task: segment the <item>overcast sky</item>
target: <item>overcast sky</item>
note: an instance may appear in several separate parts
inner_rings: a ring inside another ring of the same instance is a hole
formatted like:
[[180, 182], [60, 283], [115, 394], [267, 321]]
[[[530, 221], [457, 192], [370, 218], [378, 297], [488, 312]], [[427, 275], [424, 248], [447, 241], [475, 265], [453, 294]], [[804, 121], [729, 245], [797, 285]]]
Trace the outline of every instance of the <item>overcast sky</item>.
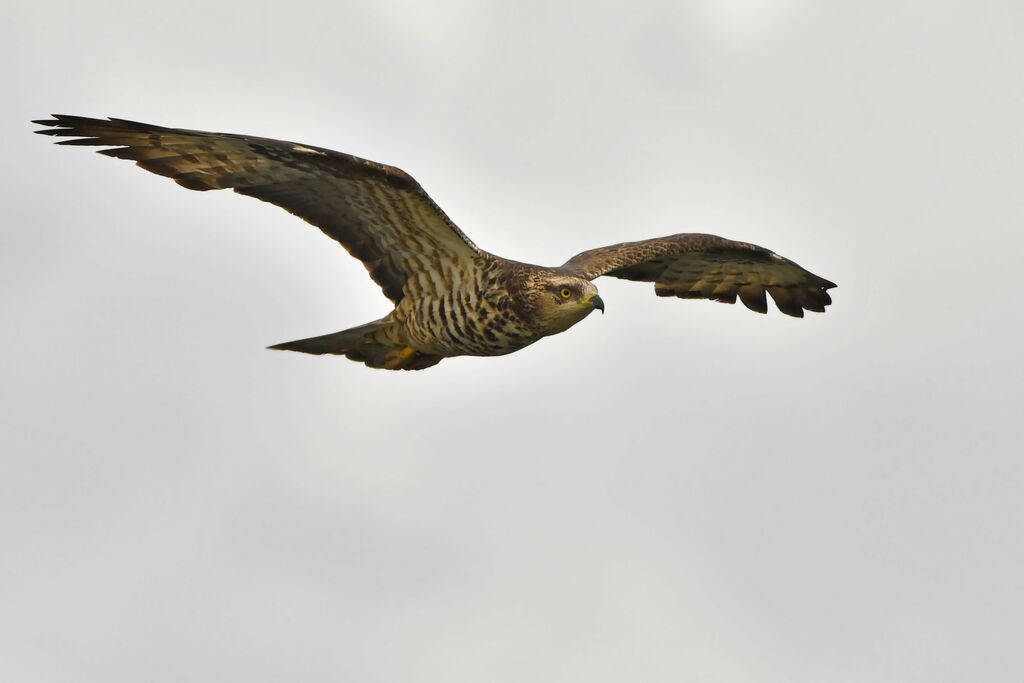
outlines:
[[[829, 683], [876, 681], [1019, 681], [1024, 679], [1024, 506], [1022, 502], [1020, 258], [1024, 249], [1024, 6], [1017, 0], [586, 2], [134, 2], [44, 3], [5, 0], [0, 28], [3, 152], [0, 213], [0, 679], [18, 683], [179, 683], [183, 681]], [[406, 169], [483, 249], [517, 260], [554, 265], [582, 249], [688, 230], [763, 244], [839, 285], [828, 313], [799, 320], [715, 303], [657, 299], [648, 284], [598, 280], [608, 312], [506, 358], [452, 358], [424, 372], [380, 372], [340, 358], [269, 352], [266, 345], [363, 324], [390, 309], [360, 264], [324, 235], [277, 208], [229, 193], [195, 193], [124, 163], [31, 135], [29, 120], [53, 113], [122, 117], [166, 125], [284, 138], [357, 154]]]

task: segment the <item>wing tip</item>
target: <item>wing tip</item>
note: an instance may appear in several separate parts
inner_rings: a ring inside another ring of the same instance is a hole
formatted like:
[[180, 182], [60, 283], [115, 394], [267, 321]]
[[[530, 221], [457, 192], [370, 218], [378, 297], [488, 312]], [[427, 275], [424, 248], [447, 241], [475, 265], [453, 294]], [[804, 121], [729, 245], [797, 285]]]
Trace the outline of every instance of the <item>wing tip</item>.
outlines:
[[[101, 120], [77, 116], [61, 114], [51, 114], [49, 119], [39, 119], [31, 120], [32, 123], [42, 127], [31, 132], [38, 134], [61, 137], [90, 137], [80, 129], [80, 126], [106, 122]], [[100, 144], [96, 142], [89, 143], [73, 140], [57, 141], [55, 144], [73, 145], [78, 144]]]
[[51, 114], [51, 119], [37, 119], [29, 121], [41, 127], [32, 131], [33, 133], [52, 136], [61, 134], [63, 125], [56, 114]]
[[31, 123], [44, 127], [43, 129], [32, 131], [40, 134], [64, 136], [84, 135], [83, 130], [90, 128], [96, 128], [110, 130], [125, 129], [139, 131], [154, 131], [169, 130], [163, 127], [115, 117], [99, 118], [65, 114], [51, 114], [49, 119], [39, 119], [31, 120]]

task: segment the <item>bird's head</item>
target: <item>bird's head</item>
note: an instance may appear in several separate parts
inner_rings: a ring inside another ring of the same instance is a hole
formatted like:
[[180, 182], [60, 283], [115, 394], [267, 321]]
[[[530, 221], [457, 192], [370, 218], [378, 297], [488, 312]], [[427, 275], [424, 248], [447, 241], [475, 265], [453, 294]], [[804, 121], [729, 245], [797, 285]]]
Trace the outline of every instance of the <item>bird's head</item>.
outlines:
[[544, 276], [533, 279], [528, 288], [527, 296], [534, 319], [544, 335], [550, 335], [562, 332], [583, 319], [595, 309], [604, 311], [604, 305], [594, 284], [588, 280], [576, 276], [559, 273], [545, 273]]

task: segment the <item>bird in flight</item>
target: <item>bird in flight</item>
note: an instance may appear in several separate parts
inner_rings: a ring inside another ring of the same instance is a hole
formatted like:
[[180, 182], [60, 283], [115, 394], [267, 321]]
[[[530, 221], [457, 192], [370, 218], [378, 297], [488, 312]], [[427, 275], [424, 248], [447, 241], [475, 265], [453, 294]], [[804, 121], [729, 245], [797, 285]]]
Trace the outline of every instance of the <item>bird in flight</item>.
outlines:
[[57, 144], [106, 147], [98, 153], [133, 161], [145, 170], [170, 178], [187, 189], [203, 191], [227, 188], [278, 206], [316, 226], [363, 263], [372, 278], [394, 304], [394, 309], [379, 320], [338, 332], [279, 344], [269, 348], [315, 354], [339, 354], [374, 368], [416, 370], [434, 366], [447, 356], [501, 356], [521, 349], [547, 336], [563, 332], [605, 305], [592, 281], [601, 275], [653, 283], [656, 295], [734, 303], [738, 297], [748, 309], [765, 314], [768, 293], [782, 313], [802, 318], [805, 310], [821, 312], [832, 302], [827, 291], [836, 285], [763, 247], [706, 234], [680, 234], [596, 248], [577, 254], [558, 267], [542, 267], [503, 258], [481, 250], [453, 223], [411, 176], [397, 168], [315, 146], [250, 136], [171, 128], [124, 120], [55, 115], [52, 119], [33, 121], [43, 127], [36, 133], [67, 138]]

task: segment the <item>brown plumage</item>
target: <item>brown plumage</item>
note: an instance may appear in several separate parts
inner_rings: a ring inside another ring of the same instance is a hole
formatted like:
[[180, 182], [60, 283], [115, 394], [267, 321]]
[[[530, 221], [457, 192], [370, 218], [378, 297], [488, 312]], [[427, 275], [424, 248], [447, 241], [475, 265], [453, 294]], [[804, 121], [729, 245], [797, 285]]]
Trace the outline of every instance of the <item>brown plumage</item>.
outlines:
[[685, 234], [609, 246], [583, 252], [558, 267], [546, 268], [504, 259], [479, 249], [439, 208], [412, 177], [396, 168], [326, 149], [266, 138], [169, 128], [122, 120], [58, 115], [35, 123], [45, 127], [36, 133], [70, 138], [57, 144], [104, 146], [101, 154], [135, 161], [139, 166], [194, 190], [229, 189], [277, 205], [313, 224], [359, 259], [396, 308], [379, 320], [336, 333], [276, 345], [270, 348], [317, 354], [339, 354], [377, 368], [422, 369], [455, 355], [500, 356], [567, 329], [604, 304], [591, 280], [602, 275], [652, 282], [658, 295], [710, 299], [733, 304], [737, 297], [752, 311], [767, 312], [766, 291], [784, 314], [802, 318], [804, 310], [821, 311], [832, 302], [826, 290], [836, 286], [764, 248], [711, 235]]

